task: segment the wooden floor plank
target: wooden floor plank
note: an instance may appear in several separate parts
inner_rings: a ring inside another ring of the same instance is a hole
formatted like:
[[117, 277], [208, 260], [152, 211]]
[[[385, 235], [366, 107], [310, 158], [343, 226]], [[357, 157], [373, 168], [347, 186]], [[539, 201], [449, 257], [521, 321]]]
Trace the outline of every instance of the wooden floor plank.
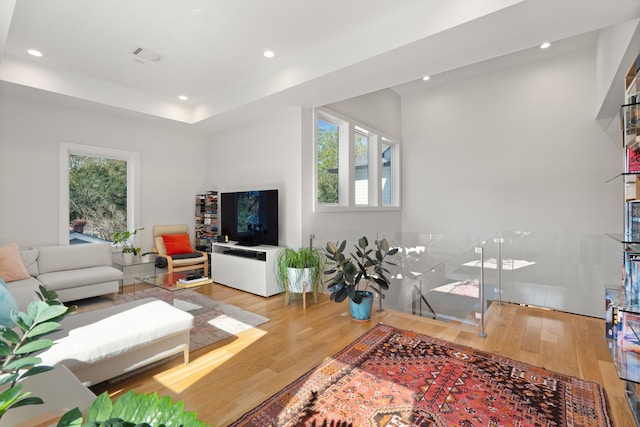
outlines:
[[192, 353], [190, 363], [186, 366], [176, 359], [117, 383], [103, 383], [93, 388], [95, 392], [108, 391], [115, 398], [131, 388], [139, 392], [154, 392], [184, 401], [187, 410], [197, 412], [202, 420], [214, 426], [225, 426], [353, 341], [379, 322], [444, 339], [550, 369], [565, 374], [598, 381], [606, 390], [616, 427], [635, 426], [634, 421], [625, 398], [623, 383], [618, 378], [605, 344], [603, 320], [511, 304], [492, 304], [485, 320], [486, 338], [479, 337], [479, 328], [453, 322], [446, 323], [386, 310], [381, 313], [374, 312], [371, 322], [355, 322], [350, 319], [347, 303], [332, 303], [326, 294], [320, 294], [318, 304], [309, 304], [306, 311], [302, 309], [300, 301], [293, 301], [285, 307], [281, 296], [263, 298], [215, 284], [199, 291], [216, 299], [271, 318], [269, 322]]

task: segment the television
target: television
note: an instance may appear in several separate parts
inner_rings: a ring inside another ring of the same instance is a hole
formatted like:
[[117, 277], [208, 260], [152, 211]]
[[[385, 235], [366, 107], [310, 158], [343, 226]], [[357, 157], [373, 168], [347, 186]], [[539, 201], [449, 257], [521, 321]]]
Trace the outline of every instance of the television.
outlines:
[[268, 245], [278, 246], [278, 190], [257, 190], [253, 191], [220, 193], [220, 208], [221, 234], [228, 237], [230, 241], [235, 241], [239, 245], [247, 246]]

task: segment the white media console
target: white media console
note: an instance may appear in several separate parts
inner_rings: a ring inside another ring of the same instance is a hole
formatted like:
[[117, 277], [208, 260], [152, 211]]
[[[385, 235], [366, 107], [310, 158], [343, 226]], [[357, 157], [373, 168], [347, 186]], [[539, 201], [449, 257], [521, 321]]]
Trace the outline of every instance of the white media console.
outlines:
[[281, 292], [277, 283], [274, 270], [274, 262], [280, 248], [276, 246], [261, 245], [257, 246], [243, 246], [237, 245], [233, 242], [227, 243], [213, 243], [211, 257], [211, 276], [213, 281], [230, 287], [265, 297], [271, 296]]

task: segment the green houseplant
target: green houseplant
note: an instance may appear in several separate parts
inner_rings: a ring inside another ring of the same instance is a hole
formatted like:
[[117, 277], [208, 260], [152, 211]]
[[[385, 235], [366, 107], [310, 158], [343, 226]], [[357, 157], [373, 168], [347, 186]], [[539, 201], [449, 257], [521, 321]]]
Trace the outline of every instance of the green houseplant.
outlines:
[[40, 365], [41, 361], [35, 354], [52, 346], [53, 340], [43, 337], [56, 331], [60, 326], [59, 321], [69, 313], [75, 311], [75, 307], [66, 307], [57, 300], [57, 294], [41, 286], [37, 295], [39, 299], [30, 302], [26, 313], [15, 310], [11, 310], [11, 318], [17, 328], [0, 325], [0, 387], [4, 388], [0, 395], [0, 418], [10, 409], [22, 406], [44, 403], [41, 398], [30, 396], [30, 392], [23, 392], [20, 381], [30, 376], [49, 371], [54, 368], [48, 366]]
[[123, 260], [125, 264], [131, 264], [133, 257], [139, 255], [141, 251], [141, 248], [135, 246], [135, 235], [140, 231], [144, 230], [144, 228], [139, 228], [132, 231], [127, 230], [115, 232], [113, 236], [113, 243], [117, 246], [121, 246], [122, 248]]
[[298, 293], [313, 292], [315, 301], [317, 292], [321, 292], [323, 287], [322, 281], [325, 259], [323, 250], [319, 248], [307, 247], [297, 249], [291, 248], [284, 248], [279, 251], [275, 261], [276, 277], [278, 283], [281, 289], [285, 294], [285, 300], [292, 293]]
[[[9, 410], [18, 407], [45, 403], [42, 399], [22, 390], [21, 380], [54, 369], [49, 366], [40, 365], [41, 361], [36, 354], [54, 345], [53, 341], [44, 337], [59, 329], [61, 320], [68, 314], [75, 311], [76, 307], [67, 307], [58, 301], [56, 293], [40, 286], [37, 299], [30, 303], [26, 313], [12, 310], [11, 317], [17, 327], [13, 328], [0, 325], [0, 387], [4, 387], [0, 393], [0, 419]], [[84, 416], [78, 408], [74, 408], [63, 415], [57, 423], [58, 427], [195, 427], [208, 427], [205, 423], [197, 419], [197, 414], [193, 412], [186, 412], [182, 401], [173, 403], [169, 397], [159, 398], [156, 393], [148, 394], [129, 391], [112, 403], [107, 392], [103, 393], [94, 400]]]
[[331, 293], [330, 299], [336, 302], [342, 302], [349, 297], [352, 317], [357, 320], [368, 320], [370, 316], [374, 292], [383, 297], [382, 290], [389, 290], [390, 280], [385, 265], [397, 265], [386, 258], [394, 255], [398, 252], [398, 248], [390, 248], [388, 241], [384, 239], [375, 241], [375, 248], [370, 248], [368, 239], [363, 235], [354, 246], [355, 252], [345, 256], [346, 244], [346, 239], [339, 243], [327, 242], [325, 253], [327, 259], [332, 268], [326, 271], [325, 275], [333, 275], [328, 281], [328, 289]]

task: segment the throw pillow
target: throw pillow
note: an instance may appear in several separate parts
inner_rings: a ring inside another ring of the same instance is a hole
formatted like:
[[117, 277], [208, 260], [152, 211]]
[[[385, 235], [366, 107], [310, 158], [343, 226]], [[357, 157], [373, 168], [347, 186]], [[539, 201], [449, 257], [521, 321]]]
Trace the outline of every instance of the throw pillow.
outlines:
[[21, 258], [19, 249], [16, 243], [12, 243], [0, 248], [0, 278], [7, 282], [9, 282], [31, 278]]
[[170, 255], [193, 252], [190, 242], [189, 234], [167, 234], [162, 236], [166, 251], [167, 255]]
[[17, 301], [15, 298], [6, 287], [4, 282], [0, 277], [0, 325], [5, 326], [11, 329], [15, 324], [11, 318], [11, 314], [12, 310], [18, 310], [19, 306]]

